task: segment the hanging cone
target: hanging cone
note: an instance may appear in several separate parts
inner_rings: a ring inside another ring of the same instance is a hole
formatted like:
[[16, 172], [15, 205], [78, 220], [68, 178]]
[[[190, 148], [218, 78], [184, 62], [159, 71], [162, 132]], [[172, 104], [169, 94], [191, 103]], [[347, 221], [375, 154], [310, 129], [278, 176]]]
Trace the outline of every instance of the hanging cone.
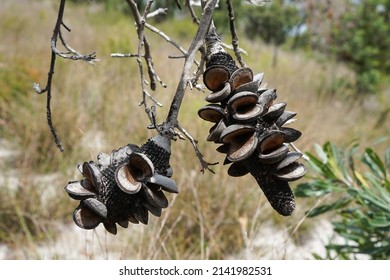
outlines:
[[84, 177], [82, 180], [69, 182], [65, 188], [71, 198], [80, 200], [80, 204], [73, 213], [73, 218], [76, 225], [84, 229], [94, 229], [102, 222], [107, 231], [113, 234], [117, 233], [117, 224], [124, 228], [128, 227], [128, 222], [147, 224], [149, 219], [148, 213], [150, 212], [155, 216], [159, 217], [163, 208], [168, 207], [168, 201], [163, 192], [179, 193], [175, 182], [169, 178], [173, 174], [169, 162], [171, 153], [170, 146], [170, 138], [160, 135], [148, 139], [145, 144], [140, 147], [130, 144], [113, 151], [110, 155], [99, 153], [98, 163], [90, 162], [84, 164], [80, 168]]
[[213, 103], [202, 107], [197, 113], [202, 119], [215, 123], [210, 129], [207, 140], [223, 144], [216, 148], [218, 152], [225, 154], [224, 164], [231, 164], [227, 171], [230, 176], [237, 177], [243, 176], [249, 173], [254, 177], [270, 203], [277, 212], [284, 216], [291, 215], [295, 207], [294, 196], [287, 182], [300, 179], [306, 172], [306, 168], [298, 161], [302, 154], [294, 152], [290, 152], [288, 143], [298, 140], [301, 135], [301, 131], [283, 126], [294, 121], [295, 112], [285, 111], [287, 106], [286, 102], [273, 103], [277, 97], [276, 89], [269, 89], [263, 84], [264, 72], [254, 75], [252, 69], [246, 67], [238, 68], [233, 59], [223, 48], [213, 27], [206, 37], [206, 68], [203, 75], [204, 84], [211, 92], [206, 98], [207, 102]]

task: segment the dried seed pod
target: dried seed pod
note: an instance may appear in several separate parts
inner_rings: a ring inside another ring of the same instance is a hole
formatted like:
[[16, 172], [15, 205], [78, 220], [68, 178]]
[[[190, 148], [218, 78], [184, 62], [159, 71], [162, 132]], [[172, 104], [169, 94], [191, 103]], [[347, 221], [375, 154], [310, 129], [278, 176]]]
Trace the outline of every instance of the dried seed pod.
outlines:
[[84, 207], [85, 206], [91, 210], [96, 214], [102, 218], [105, 219], [107, 216], [107, 208], [103, 203], [98, 200], [94, 198], [87, 198], [83, 200], [82, 199], [81, 203]]
[[224, 88], [226, 83], [229, 81], [230, 75], [228, 68], [225, 67], [220, 65], [215, 65], [206, 69], [203, 75], [203, 81], [205, 85], [209, 90], [214, 91], [220, 91]]
[[302, 134], [301, 132], [297, 130], [292, 128], [282, 127], [281, 130], [284, 133], [285, 137], [285, 142], [290, 143], [295, 141], [299, 139]]
[[[81, 170], [85, 179], [69, 182], [65, 188], [70, 197], [81, 201], [73, 214], [74, 223], [84, 229], [92, 229], [102, 223], [108, 232], [114, 234], [118, 233], [116, 224], [126, 228], [129, 222], [148, 224], [148, 211], [157, 216], [161, 216], [161, 209], [168, 207], [168, 201], [163, 192], [178, 193], [178, 189], [174, 181], [169, 178], [172, 174], [172, 169], [169, 164], [170, 152], [170, 137], [161, 135], [156, 135], [140, 147], [130, 144], [113, 151], [110, 155], [99, 154], [97, 164], [93, 162], [83, 163]], [[143, 187], [148, 191], [149, 196], [140, 191]]]
[[148, 224], [149, 217], [147, 208], [142, 205], [137, 208], [137, 209], [134, 213], [134, 217], [140, 222], [146, 225]]
[[274, 173], [277, 178], [284, 181], [294, 181], [299, 179], [303, 177], [307, 171], [306, 167], [298, 162], [294, 162], [284, 167], [283, 168], [278, 170]]
[[130, 154], [127, 162], [116, 169], [115, 178], [117, 184], [122, 191], [131, 194], [136, 194], [141, 188], [143, 180], [144, 182], [148, 177], [152, 177], [154, 173], [154, 166], [150, 159], [146, 155], [139, 153]]
[[259, 116], [263, 113], [263, 107], [257, 103], [258, 98], [257, 94], [253, 92], [244, 91], [234, 95], [233, 97], [229, 99], [228, 103], [229, 109], [230, 114], [232, 114], [233, 118], [239, 122], [244, 122], [249, 123], [257, 120]]
[[243, 160], [249, 157], [255, 151], [258, 144], [258, 138], [255, 132], [255, 128], [251, 126], [247, 125], [241, 125], [235, 124], [226, 128], [222, 133], [220, 138], [222, 142], [229, 144], [229, 148], [227, 154], [227, 159], [233, 162]]
[[275, 123], [278, 127], [282, 127], [285, 124], [290, 120], [294, 118], [297, 114], [298, 113], [288, 111], [284, 111], [282, 115], [277, 119]]
[[143, 191], [144, 191], [147, 201], [152, 205], [156, 207], [163, 208], [167, 208], [168, 206], [168, 201], [164, 194], [158, 187], [151, 185], [148, 186], [144, 185]]
[[267, 153], [260, 153], [259, 156], [258, 156], [261, 162], [267, 164], [271, 164], [276, 163], [284, 159], [287, 155], [289, 150], [287, 145], [283, 144], [280, 147], [273, 150]]
[[279, 162], [278, 163], [275, 167], [276, 170], [279, 170], [295, 162], [302, 157], [302, 153], [298, 152], [288, 152], [286, 156]]
[[229, 81], [231, 85], [232, 90], [235, 90], [239, 87], [245, 84], [249, 83], [253, 81], [253, 73], [251, 69], [250, 68], [244, 67], [245, 68], [240, 68], [235, 71], [231, 76]]
[[146, 182], [151, 184], [147, 184], [149, 185], [155, 185], [162, 189], [163, 190], [172, 193], [179, 193], [179, 191], [175, 182], [175, 181], [165, 176], [156, 173], [151, 177], [146, 179]]
[[211, 103], [215, 103], [220, 102], [228, 98], [231, 92], [231, 88], [230, 83], [226, 82], [223, 88], [221, 90], [210, 93], [205, 99], [207, 101]]
[[277, 97], [275, 89], [269, 89], [267, 90], [259, 93], [260, 95], [258, 101], [259, 104], [264, 108], [264, 112], [267, 112], [269, 108], [272, 104], [273, 102], [276, 98]]
[[220, 105], [214, 104], [208, 104], [198, 110], [198, 115], [204, 120], [216, 123], [223, 119], [225, 116], [225, 110]]
[[143, 205], [145, 206], [150, 213], [157, 217], [160, 217], [162, 213], [162, 208], [155, 206], [154, 206], [149, 203], [145, 202]]
[[228, 172], [229, 175], [233, 177], [240, 177], [245, 175], [249, 173], [249, 172], [245, 166], [245, 165], [240, 162], [233, 162], [230, 166], [227, 172]]
[[235, 89], [235, 94], [239, 93], [240, 92], [247, 91], [256, 93], [259, 87], [262, 80], [254, 80], [247, 83], [245, 83], [239, 86]]
[[262, 154], [266, 154], [282, 146], [285, 141], [285, 136], [283, 132], [276, 130], [270, 130], [260, 135], [259, 152]]
[[119, 221], [118, 223], [121, 227], [126, 228], [128, 228], [129, 222], [128, 220], [122, 220], [124, 221]]
[[263, 115], [262, 114], [262, 119], [266, 122], [275, 122], [283, 113], [286, 107], [287, 103], [285, 102], [279, 102], [281, 103], [277, 103], [270, 106], [267, 113]]
[[207, 136], [207, 141], [218, 143], [221, 143], [220, 138], [221, 133], [226, 129], [226, 124], [224, 120], [223, 119], [210, 128], [208, 138]]
[[117, 233], [117, 227], [115, 223], [108, 222], [104, 222], [103, 224], [106, 230], [110, 233], [114, 235], [118, 234]]
[[288, 181], [296, 180], [302, 177], [306, 172], [306, 168], [296, 161], [301, 157], [300, 153], [290, 152], [287, 144], [296, 140], [302, 135], [300, 131], [282, 126], [291, 122], [297, 113], [286, 111], [287, 102], [273, 103], [277, 97], [276, 89], [267, 89], [263, 83], [264, 73], [253, 76], [252, 70], [246, 67], [238, 68], [230, 56], [223, 49], [213, 28], [206, 38], [206, 70], [203, 77], [205, 84], [212, 92], [206, 97], [206, 101], [213, 103], [205, 106], [197, 112], [200, 117], [215, 124], [210, 128], [207, 140], [224, 144], [217, 148], [217, 151], [226, 155], [223, 165], [231, 164], [227, 171], [229, 175], [235, 177], [245, 176], [248, 172], [255, 178], [273, 208], [280, 214], [285, 216], [291, 215], [295, 207], [294, 195], [289, 186]]
[[[75, 181], [69, 182], [67, 186], [66, 187], [66, 191], [68, 192], [69, 196], [73, 198], [74, 199], [79, 200], [95, 196], [96, 192], [96, 190], [94, 186], [87, 180], [84, 180], [80, 181]], [[84, 184], [82, 183], [85, 182]]]
[[206, 35], [205, 39], [206, 47], [206, 69], [213, 66], [218, 65], [222, 65], [228, 68], [230, 74], [234, 72], [238, 68], [235, 62], [231, 56], [225, 51], [221, 44], [221, 41], [219, 37], [215, 32], [215, 28], [211, 28], [210, 32]]
[[84, 162], [84, 163], [82, 166], [82, 173], [85, 178], [95, 186], [95, 188], [99, 188], [101, 183], [101, 173], [95, 163], [91, 162]]

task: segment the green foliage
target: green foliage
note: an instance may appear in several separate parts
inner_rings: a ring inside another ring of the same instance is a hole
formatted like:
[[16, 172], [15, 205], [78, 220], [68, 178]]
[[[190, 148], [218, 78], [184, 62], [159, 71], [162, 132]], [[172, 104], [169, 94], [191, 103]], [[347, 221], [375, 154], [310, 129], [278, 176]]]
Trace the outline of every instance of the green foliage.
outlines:
[[[328, 212], [335, 214], [337, 218], [333, 223], [334, 231], [346, 240], [344, 244], [330, 242], [327, 246], [328, 257], [332, 256], [332, 253], [336, 253], [337, 258], [346, 259], [354, 258], [359, 254], [363, 254], [373, 259], [390, 259], [390, 147], [385, 153], [384, 160], [371, 148], [366, 148], [356, 163], [357, 143], [348, 149], [340, 148], [328, 141], [323, 147], [316, 145], [317, 156], [307, 153], [310, 159], [309, 164], [314, 177], [308, 182], [298, 185], [295, 193], [299, 197], [320, 197], [331, 201], [316, 207], [308, 212], [308, 217], [315, 217]], [[367, 172], [359, 171], [365, 167]]]
[[364, 0], [359, 2], [353, 1], [349, 1], [349, 5], [347, 11], [342, 15], [339, 23], [333, 25], [332, 29], [334, 38], [333, 49], [338, 57], [350, 63], [356, 74], [357, 93], [378, 93], [380, 83], [383, 76], [390, 73], [390, 54], [389, 50], [390, 46], [390, 16], [390, 0]]
[[[216, 26], [219, 33], [220, 34], [229, 34], [230, 30], [229, 19], [227, 11], [227, 8], [226, 1], [220, 1], [218, 7], [214, 10], [213, 20]], [[246, 17], [246, 10], [242, 4], [243, 0], [231, 0], [231, 3], [234, 11], [235, 21], [235, 25], [239, 27], [242, 22], [242, 19]]]
[[253, 39], [258, 36], [264, 40], [267, 43], [278, 45], [285, 43], [290, 33], [298, 23], [299, 21], [298, 9], [292, 5], [286, 4], [281, 0], [277, 1], [274, 1], [270, 4], [258, 7], [250, 5], [246, 9], [246, 19], [245, 30], [248, 37]]

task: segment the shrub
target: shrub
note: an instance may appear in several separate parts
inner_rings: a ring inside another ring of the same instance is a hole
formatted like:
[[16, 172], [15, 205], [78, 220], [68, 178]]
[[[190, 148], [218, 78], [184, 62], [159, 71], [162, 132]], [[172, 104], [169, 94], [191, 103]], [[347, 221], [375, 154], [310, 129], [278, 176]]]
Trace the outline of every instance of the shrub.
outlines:
[[[361, 253], [371, 259], [390, 259], [390, 147], [385, 153], [384, 160], [371, 148], [366, 148], [356, 163], [356, 154], [358, 150], [358, 144], [354, 144], [350, 149], [340, 148], [333, 144], [328, 142], [323, 147], [315, 146], [318, 156], [308, 153], [310, 166], [313, 176], [311, 180], [297, 186], [296, 195], [300, 197], [322, 197], [332, 202], [320, 205], [308, 211], [308, 217], [314, 217], [330, 212], [337, 218], [332, 222], [335, 232], [345, 240], [342, 244], [333, 240], [326, 246], [328, 258], [346, 259], [357, 258]], [[368, 168], [365, 173], [361, 171], [364, 167]]]

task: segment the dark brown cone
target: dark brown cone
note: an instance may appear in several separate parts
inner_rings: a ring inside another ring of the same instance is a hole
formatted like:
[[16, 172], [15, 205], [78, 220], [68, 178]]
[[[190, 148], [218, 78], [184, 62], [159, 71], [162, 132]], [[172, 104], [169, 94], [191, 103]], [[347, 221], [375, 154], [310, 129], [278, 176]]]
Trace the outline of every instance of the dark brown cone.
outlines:
[[170, 138], [158, 135], [152, 138], [151, 138], [143, 145], [142, 145], [141, 149], [149, 158], [152, 161], [157, 172], [162, 175], [167, 176], [167, 171], [170, 167], [169, 162], [171, 154], [170, 145]]
[[100, 191], [96, 198], [107, 206], [107, 221], [115, 223], [125, 220], [127, 220], [131, 213], [135, 212], [138, 207], [142, 202], [142, 197], [138, 194], [129, 194], [125, 193], [119, 189], [115, 180], [115, 174], [116, 166], [112, 165], [102, 171], [103, 188]]
[[210, 59], [206, 61], [206, 69], [212, 66], [219, 65], [225, 66], [229, 71], [230, 75], [235, 71], [239, 68], [238, 67], [232, 57], [228, 53], [224, 52], [219, 52], [212, 55], [211, 55]]
[[288, 183], [280, 180], [271, 174], [271, 170], [272, 166], [261, 163], [258, 158], [257, 154], [254, 154], [248, 159], [243, 162], [243, 163], [251, 174], [256, 180], [270, 204], [279, 214], [284, 216], [288, 216], [292, 214], [295, 208], [295, 204], [294, 195]]

